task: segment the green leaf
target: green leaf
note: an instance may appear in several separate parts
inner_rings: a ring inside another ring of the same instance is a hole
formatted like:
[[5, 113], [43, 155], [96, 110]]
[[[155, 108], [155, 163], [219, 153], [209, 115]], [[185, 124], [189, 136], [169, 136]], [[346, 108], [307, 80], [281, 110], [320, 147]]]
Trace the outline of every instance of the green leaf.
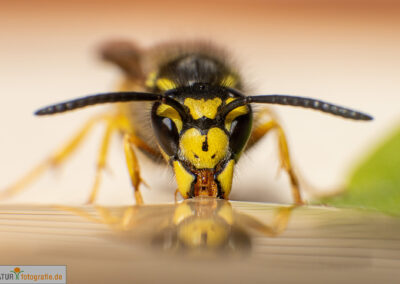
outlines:
[[358, 168], [354, 172], [350, 178], [346, 189], [342, 194], [332, 197], [327, 197], [317, 202], [339, 207], [365, 208], [380, 211], [388, 214], [400, 216], [400, 127], [395, 132], [370, 154]]

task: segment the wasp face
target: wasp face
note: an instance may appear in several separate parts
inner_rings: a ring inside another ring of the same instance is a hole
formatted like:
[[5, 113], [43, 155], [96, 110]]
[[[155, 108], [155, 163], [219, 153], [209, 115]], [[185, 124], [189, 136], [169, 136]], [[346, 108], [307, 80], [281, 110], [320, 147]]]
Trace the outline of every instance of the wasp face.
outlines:
[[234, 166], [247, 142], [251, 131], [252, 119], [252, 114], [250, 106], [241, 106], [232, 110], [228, 114], [221, 115], [221, 111], [226, 105], [237, 97], [222, 87], [215, 87], [205, 84], [195, 84], [189, 87], [176, 89], [168, 95], [178, 102], [177, 106], [161, 103], [155, 103], [152, 112], [152, 124], [161, 149], [166, 159], [172, 164], [176, 177], [180, 193], [186, 198], [203, 195], [225, 198], [230, 194]]

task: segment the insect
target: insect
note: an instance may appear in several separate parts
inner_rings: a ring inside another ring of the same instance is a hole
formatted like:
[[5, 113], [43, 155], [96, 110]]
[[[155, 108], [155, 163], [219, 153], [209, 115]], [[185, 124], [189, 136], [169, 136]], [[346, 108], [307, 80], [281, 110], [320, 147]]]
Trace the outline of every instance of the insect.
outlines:
[[277, 104], [308, 108], [355, 120], [372, 120], [371, 116], [353, 110], [315, 99], [284, 95], [267, 95], [247, 96], [245, 85], [239, 71], [223, 50], [216, 46], [202, 42], [161, 44], [149, 49], [142, 49], [131, 43], [122, 41], [108, 43], [103, 47], [101, 52], [103, 59], [116, 65], [123, 71], [123, 78], [117, 91], [92, 95], [44, 107], [34, 113], [39, 116], [50, 115], [65, 112], [92, 105], [110, 103], [115, 104], [114, 108], [109, 112], [94, 118], [85, 124], [75, 137], [60, 150], [35, 168], [16, 184], [4, 191], [3, 195], [15, 194], [50, 167], [62, 164], [80, 144], [94, 125], [101, 122], [107, 125], [98, 156], [96, 176], [88, 202], [93, 202], [97, 194], [103, 169], [105, 168], [110, 137], [115, 133], [122, 134], [126, 161], [137, 205], [144, 203], [139, 189], [142, 182], [139, 165], [136, 155], [137, 148], [155, 159], [162, 158], [173, 168], [178, 188], [175, 195], [179, 192], [184, 199], [204, 195], [228, 199], [231, 189], [234, 169], [242, 153], [253, 146], [264, 136], [273, 130], [278, 132], [280, 162], [290, 179], [294, 203], [298, 204], [302, 203], [298, 180], [291, 165], [287, 143], [283, 129], [267, 109], [254, 114], [252, 104]]

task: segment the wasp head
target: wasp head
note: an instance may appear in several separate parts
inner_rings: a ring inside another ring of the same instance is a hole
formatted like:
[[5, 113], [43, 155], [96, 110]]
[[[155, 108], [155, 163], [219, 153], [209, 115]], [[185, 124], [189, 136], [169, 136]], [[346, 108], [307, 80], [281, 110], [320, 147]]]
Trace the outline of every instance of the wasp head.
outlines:
[[[231, 102], [238, 99], [238, 95], [230, 93], [226, 88], [219, 86], [214, 86], [206, 84], [197, 83], [190, 86], [179, 88], [169, 91], [166, 95], [169, 99], [168, 103], [160, 102], [155, 103], [152, 110], [152, 124], [161, 150], [174, 169], [180, 193], [186, 198], [203, 195], [225, 198], [230, 194], [234, 166], [246, 144], [250, 135], [252, 124], [252, 111], [249, 105], [242, 105], [227, 112], [223, 110]], [[170, 100], [176, 102], [171, 105]]]

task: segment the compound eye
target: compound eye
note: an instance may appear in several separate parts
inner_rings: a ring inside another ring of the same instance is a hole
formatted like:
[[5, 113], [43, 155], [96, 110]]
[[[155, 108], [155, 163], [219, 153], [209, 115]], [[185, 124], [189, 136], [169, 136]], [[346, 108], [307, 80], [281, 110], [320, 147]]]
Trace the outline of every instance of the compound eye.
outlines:
[[167, 117], [160, 116], [153, 112], [152, 115], [152, 123], [155, 134], [161, 147], [167, 155], [172, 156], [176, 154], [178, 150], [179, 136], [178, 130], [173, 120]]
[[249, 138], [251, 132], [252, 126], [252, 113], [248, 113], [243, 115], [239, 116], [232, 121], [230, 129], [230, 147], [235, 156], [238, 156], [245, 146]]

